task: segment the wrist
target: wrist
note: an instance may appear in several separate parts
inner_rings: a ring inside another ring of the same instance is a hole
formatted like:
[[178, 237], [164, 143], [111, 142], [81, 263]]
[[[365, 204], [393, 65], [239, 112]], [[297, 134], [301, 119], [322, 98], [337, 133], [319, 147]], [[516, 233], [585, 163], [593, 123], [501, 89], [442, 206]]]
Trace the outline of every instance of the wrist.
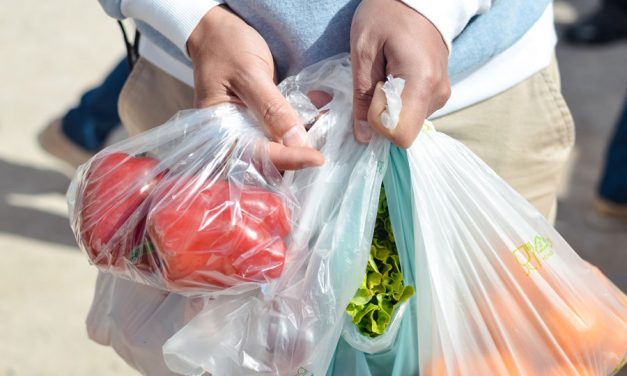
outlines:
[[219, 5], [210, 9], [201, 19], [190, 35], [186, 43], [187, 52], [193, 61], [207, 45], [207, 38], [211, 35], [215, 35], [215, 31], [219, 29], [221, 20], [223, 20], [226, 14], [232, 14], [226, 5]]

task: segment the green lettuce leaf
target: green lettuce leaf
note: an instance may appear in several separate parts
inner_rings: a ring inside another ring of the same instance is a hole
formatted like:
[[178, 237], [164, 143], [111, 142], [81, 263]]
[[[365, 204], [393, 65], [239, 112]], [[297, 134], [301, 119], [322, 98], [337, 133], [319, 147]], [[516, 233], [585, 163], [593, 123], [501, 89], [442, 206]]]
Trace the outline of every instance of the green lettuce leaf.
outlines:
[[393, 235], [385, 193], [382, 187], [380, 197], [370, 254], [364, 277], [360, 286], [346, 308], [346, 312], [351, 316], [353, 323], [363, 335], [373, 338], [384, 333], [390, 323], [395, 309], [414, 294], [413, 286], [404, 286], [398, 253]]

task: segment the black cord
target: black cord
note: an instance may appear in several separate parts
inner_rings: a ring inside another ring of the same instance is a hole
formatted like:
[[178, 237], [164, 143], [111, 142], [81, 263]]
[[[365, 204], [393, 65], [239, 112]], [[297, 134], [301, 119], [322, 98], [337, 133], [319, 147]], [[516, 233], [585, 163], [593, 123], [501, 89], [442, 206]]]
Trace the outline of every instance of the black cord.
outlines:
[[123, 37], [127, 53], [127, 62], [131, 71], [139, 56], [138, 49], [140, 37], [140, 32], [136, 29], [133, 43], [130, 42], [124, 26], [121, 20], [116, 20], [122, 32]]
[[139, 57], [139, 52], [138, 52], [140, 37], [141, 35], [138, 29], [136, 29], [135, 32], [133, 47], [135, 62], [136, 62]]

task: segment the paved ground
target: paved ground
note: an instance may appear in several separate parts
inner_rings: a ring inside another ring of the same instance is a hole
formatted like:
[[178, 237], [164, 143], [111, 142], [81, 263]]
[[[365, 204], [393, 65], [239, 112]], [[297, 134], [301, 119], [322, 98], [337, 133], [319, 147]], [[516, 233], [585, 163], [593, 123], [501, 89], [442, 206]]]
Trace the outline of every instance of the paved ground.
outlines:
[[[83, 324], [91, 296], [95, 273], [77, 249], [68, 226], [63, 195], [69, 180], [62, 165], [50, 159], [36, 146], [35, 135], [44, 122], [75, 102], [77, 94], [96, 82], [124, 52], [116, 24], [105, 17], [95, 1], [63, 0], [53, 2], [7, 2], [0, 14], [0, 49], [2, 56], [0, 75], [0, 255], [0, 376], [79, 376], [130, 375], [134, 374], [112, 351], [89, 342], [86, 337]], [[564, 92], [574, 114], [578, 130], [577, 152], [572, 164], [573, 170], [561, 201], [558, 228], [582, 257], [601, 267], [623, 290], [627, 291], [627, 224], [600, 218], [594, 212], [591, 205], [605, 147], [627, 87], [627, 44], [597, 49], [576, 49], [560, 45], [558, 51], [563, 77]], [[579, 10], [587, 10], [595, 4], [577, 0], [575, 4]], [[573, 13], [570, 7], [562, 7], [561, 18]]]

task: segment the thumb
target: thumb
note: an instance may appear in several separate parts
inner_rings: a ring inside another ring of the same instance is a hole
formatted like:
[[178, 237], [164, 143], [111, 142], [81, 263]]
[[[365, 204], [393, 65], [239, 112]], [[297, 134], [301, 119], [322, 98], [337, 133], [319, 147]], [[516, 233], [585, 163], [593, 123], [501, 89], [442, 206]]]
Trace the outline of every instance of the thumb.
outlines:
[[381, 114], [385, 111], [387, 104], [387, 100], [383, 88], [383, 82], [378, 82], [368, 114], [368, 120], [375, 132], [382, 135], [401, 148], [406, 148], [410, 147], [420, 131], [423, 123], [427, 115], [430, 104], [425, 101], [427, 88], [418, 84], [416, 80], [409, 77], [406, 81], [405, 87], [401, 95], [402, 107], [398, 123], [395, 128], [391, 129], [385, 128], [381, 120]]
[[270, 159], [280, 170], [301, 168], [318, 166], [324, 163], [324, 157], [319, 151], [311, 147], [309, 141], [307, 133], [297, 114], [283, 96], [275, 85], [270, 76], [262, 73], [254, 77], [252, 76], [238, 85], [233, 83], [232, 89], [239, 98], [253, 113], [273, 140], [278, 142], [270, 142], [269, 155]]

